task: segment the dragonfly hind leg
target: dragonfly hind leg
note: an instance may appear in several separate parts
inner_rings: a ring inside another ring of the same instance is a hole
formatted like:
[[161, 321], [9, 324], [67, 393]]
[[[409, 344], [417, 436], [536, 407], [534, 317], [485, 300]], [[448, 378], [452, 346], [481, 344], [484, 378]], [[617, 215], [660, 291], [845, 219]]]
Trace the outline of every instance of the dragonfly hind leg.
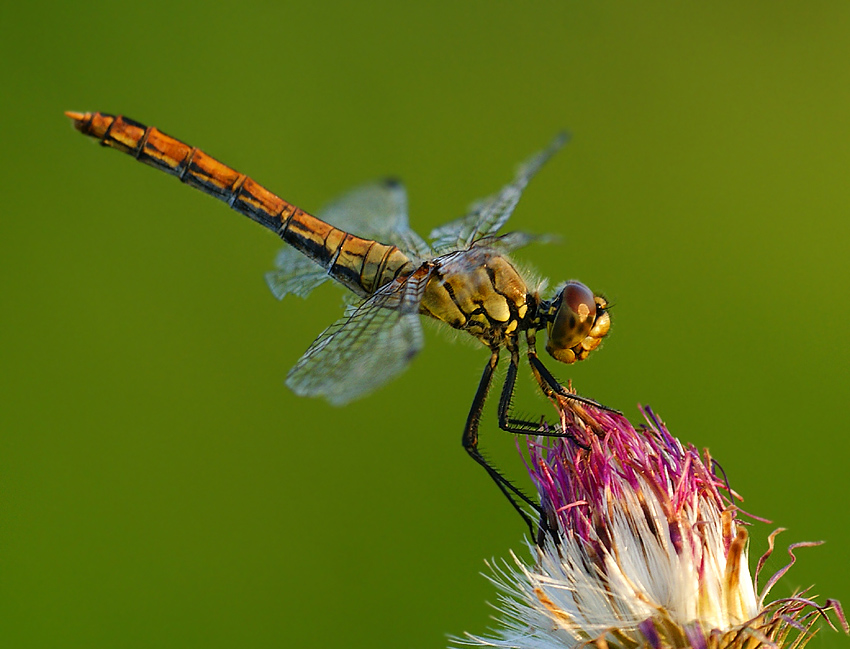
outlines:
[[494, 349], [482, 375], [477, 391], [470, 410], [462, 438], [462, 445], [469, 455], [480, 465], [484, 468], [528, 526], [532, 537], [536, 536], [534, 522], [527, 512], [522, 508], [523, 503], [533, 509], [539, 515], [543, 515], [540, 506], [524, 493], [484, 458], [478, 447], [478, 431], [483, 407], [491, 385], [493, 374], [498, 362], [499, 353], [498, 349]]

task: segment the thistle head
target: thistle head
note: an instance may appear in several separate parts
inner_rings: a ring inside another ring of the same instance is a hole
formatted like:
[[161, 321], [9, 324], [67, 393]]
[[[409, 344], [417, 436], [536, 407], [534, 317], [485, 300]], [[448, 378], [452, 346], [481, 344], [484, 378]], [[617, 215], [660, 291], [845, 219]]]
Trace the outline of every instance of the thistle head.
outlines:
[[537, 489], [547, 531], [530, 547], [533, 559], [530, 565], [514, 557], [515, 566], [506, 564], [496, 570], [494, 580], [502, 591], [503, 628], [495, 638], [466, 637], [463, 643], [495, 647], [544, 649], [593, 645], [602, 649], [669, 648], [713, 649], [803, 646], [813, 634], [818, 617], [835, 627], [827, 612], [847, 631], [847, 623], [837, 600], [819, 604], [803, 590], [791, 597], [769, 601], [769, 591], [795, 562], [794, 550], [814, 543], [800, 543], [790, 546], [788, 564], [760, 585], [760, 571], [773, 548], [776, 531], [769, 537], [769, 546], [750, 578], [748, 531], [736, 503], [740, 498], [717, 473], [712, 457], [678, 441], [648, 407], [642, 410], [646, 423], [636, 429], [621, 415], [596, 409], [562, 398], [557, 402], [563, 428], [571, 437], [529, 439], [525, 441], [528, 471]]

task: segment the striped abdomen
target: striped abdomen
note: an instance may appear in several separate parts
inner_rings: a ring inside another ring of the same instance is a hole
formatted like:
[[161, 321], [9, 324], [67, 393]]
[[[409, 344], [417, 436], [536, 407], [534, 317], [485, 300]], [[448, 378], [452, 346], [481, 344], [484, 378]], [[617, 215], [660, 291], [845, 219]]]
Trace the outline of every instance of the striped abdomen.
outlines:
[[407, 256], [396, 247], [357, 237], [332, 226], [280, 198], [249, 177], [234, 170], [201, 151], [165, 134], [153, 127], [147, 127], [124, 117], [98, 113], [69, 113], [77, 130], [99, 140], [101, 144], [124, 152], [149, 165], [178, 177], [181, 181], [225, 202], [235, 210], [277, 233], [283, 240], [326, 269], [329, 275], [359, 295], [366, 296], [399, 275], [413, 270], [413, 265]]

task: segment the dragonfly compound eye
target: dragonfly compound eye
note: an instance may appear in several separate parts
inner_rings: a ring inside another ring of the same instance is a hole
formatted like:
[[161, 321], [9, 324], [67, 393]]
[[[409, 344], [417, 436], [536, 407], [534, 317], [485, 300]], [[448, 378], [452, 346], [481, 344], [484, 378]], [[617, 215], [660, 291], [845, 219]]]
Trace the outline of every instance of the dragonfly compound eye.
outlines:
[[575, 281], [569, 281], [552, 303], [553, 308], [548, 321], [548, 332], [549, 336], [546, 347], [547, 352], [557, 360], [568, 364], [585, 358], [599, 343], [608, 330], [609, 322], [604, 299], [598, 298], [582, 283]]

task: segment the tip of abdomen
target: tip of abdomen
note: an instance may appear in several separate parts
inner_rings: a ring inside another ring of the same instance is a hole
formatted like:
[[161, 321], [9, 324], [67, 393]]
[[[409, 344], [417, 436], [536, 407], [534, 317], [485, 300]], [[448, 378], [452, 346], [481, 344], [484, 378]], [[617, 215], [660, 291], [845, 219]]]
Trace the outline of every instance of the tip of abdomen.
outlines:
[[75, 128], [83, 134], [98, 138], [102, 138], [114, 120], [114, 116], [97, 112], [93, 113], [89, 112], [83, 113], [72, 111], [66, 111], [65, 115], [71, 119]]
[[65, 111], [65, 115], [73, 121], [73, 125], [77, 130], [82, 131], [85, 127], [86, 123], [90, 121], [91, 117], [91, 113], [81, 113], [73, 111]]

